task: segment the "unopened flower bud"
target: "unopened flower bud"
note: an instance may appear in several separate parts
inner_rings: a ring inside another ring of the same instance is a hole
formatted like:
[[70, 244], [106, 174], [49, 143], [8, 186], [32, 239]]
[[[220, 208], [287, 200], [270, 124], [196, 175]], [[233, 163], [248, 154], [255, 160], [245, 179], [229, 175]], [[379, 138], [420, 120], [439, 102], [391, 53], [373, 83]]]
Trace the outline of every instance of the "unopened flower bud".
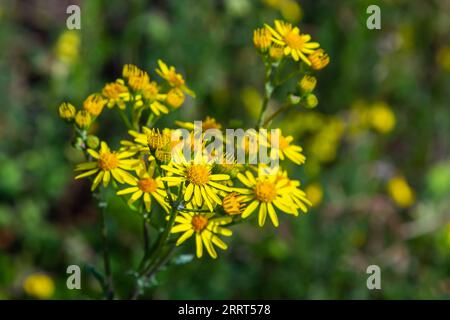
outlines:
[[309, 93], [313, 91], [315, 89], [317, 81], [315, 77], [314, 76], [306, 75], [299, 81], [299, 86], [302, 92], [305, 93]]
[[306, 107], [311, 109], [316, 107], [318, 105], [318, 101], [317, 96], [311, 93], [306, 96]]
[[87, 146], [91, 149], [97, 149], [99, 147], [100, 143], [100, 141], [98, 137], [93, 135], [89, 135], [87, 138], [86, 143], [87, 141]]
[[75, 117], [75, 122], [79, 129], [85, 130], [89, 128], [92, 122], [92, 119], [90, 114], [85, 110], [81, 110], [79, 111], [78, 111]]
[[64, 102], [59, 107], [59, 117], [68, 122], [74, 121], [73, 120], [76, 114], [76, 110], [75, 108], [72, 104]]

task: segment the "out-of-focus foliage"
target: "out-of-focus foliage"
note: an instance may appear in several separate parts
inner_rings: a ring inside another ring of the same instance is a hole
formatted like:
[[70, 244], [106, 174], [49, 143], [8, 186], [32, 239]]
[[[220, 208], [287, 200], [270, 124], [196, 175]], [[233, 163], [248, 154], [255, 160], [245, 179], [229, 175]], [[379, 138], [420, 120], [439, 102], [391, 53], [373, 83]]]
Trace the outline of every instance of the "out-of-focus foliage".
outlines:
[[[399, 0], [377, 1], [381, 8], [382, 30], [366, 29], [366, 8], [375, 1], [297, 1], [290, 0], [88, 1], [80, 2], [82, 30], [69, 32], [65, 27], [66, 8], [72, 1], [6, 1], [0, 3], [0, 194], [0, 298], [97, 298], [99, 290], [95, 275], [101, 264], [98, 211], [90, 197], [88, 183], [73, 181], [72, 165], [81, 161], [81, 155], [66, 143], [69, 133], [58, 118], [57, 109], [61, 101], [81, 102], [85, 96], [101, 89], [103, 83], [119, 76], [123, 64], [134, 63], [148, 70], [154, 69], [153, 61], [163, 56], [169, 64], [180, 66], [197, 96], [169, 120], [191, 121], [212, 115], [226, 126], [237, 127], [245, 119], [258, 113], [261, 103], [263, 70], [253, 49], [252, 29], [280, 17], [300, 25], [301, 30], [314, 35], [331, 57], [330, 65], [317, 77], [320, 84], [315, 92], [320, 102], [318, 107], [310, 111], [293, 111], [275, 121], [306, 148], [307, 164], [296, 175], [308, 184], [307, 192], [315, 205], [311, 212], [295, 220], [286, 220], [279, 229], [265, 228], [263, 233], [243, 225], [230, 249], [216, 262], [206, 259], [192, 261], [182, 267], [174, 266], [160, 273], [156, 280], [161, 284], [148, 291], [147, 297], [170, 298], [448, 298], [450, 294], [450, 142], [450, 2], [446, 0], [414, 1]], [[137, 264], [142, 254], [139, 217], [129, 213], [120, 201], [109, 206], [113, 271]], [[72, 264], [82, 265], [82, 290], [67, 290], [66, 285], [66, 267]], [[382, 271], [382, 290], [369, 291], [366, 287], [366, 266], [378, 264]], [[120, 119], [112, 117], [99, 135], [105, 137], [127, 135], [115, 129]], [[126, 288], [132, 284], [132, 275], [115, 274], [116, 286]]]

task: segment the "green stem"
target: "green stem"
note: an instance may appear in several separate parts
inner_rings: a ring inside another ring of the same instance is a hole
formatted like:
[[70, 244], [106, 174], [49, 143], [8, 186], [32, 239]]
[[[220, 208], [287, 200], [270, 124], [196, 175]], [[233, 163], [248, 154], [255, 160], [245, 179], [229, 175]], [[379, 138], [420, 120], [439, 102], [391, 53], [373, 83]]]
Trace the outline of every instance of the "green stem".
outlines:
[[102, 240], [103, 254], [103, 258], [105, 277], [105, 296], [108, 300], [112, 300], [114, 297], [113, 281], [112, 274], [109, 251], [108, 241], [108, 237], [106, 221], [106, 211], [107, 203], [104, 198], [104, 197], [101, 191], [99, 194], [99, 206], [101, 210], [101, 230]]
[[274, 90], [274, 87], [271, 81], [272, 69], [272, 65], [270, 61], [265, 61], [265, 77], [264, 96], [260, 113], [258, 117], [257, 123], [256, 126], [257, 129], [261, 128], [262, 124], [263, 124], [263, 120], [267, 111], [268, 104]]
[[124, 123], [129, 130], [133, 130], [134, 129], [127, 115], [126, 115], [124, 110], [119, 109], [119, 114]]
[[267, 128], [274, 119], [276, 117], [285, 111], [287, 111], [292, 105], [288, 103], [281, 107], [271, 115], [265, 120], [262, 126]]

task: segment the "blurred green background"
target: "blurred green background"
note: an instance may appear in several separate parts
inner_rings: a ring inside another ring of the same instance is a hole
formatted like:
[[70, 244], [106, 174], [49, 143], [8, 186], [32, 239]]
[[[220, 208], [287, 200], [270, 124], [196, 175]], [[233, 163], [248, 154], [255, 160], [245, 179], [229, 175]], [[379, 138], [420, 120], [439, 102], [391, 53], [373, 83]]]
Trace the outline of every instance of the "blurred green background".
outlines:
[[[450, 1], [366, 0], [327, 1], [323, 0], [251, 0], [123, 1], [3, 0], [0, 4], [0, 248], [0, 299], [29, 298], [101, 298], [101, 290], [91, 270], [102, 269], [98, 213], [87, 183], [73, 180], [73, 168], [82, 155], [70, 146], [70, 129], [58, 118], [57, 109], [62, 100], [80, 106], [85, 97], [120, 76], [122, 64], [133, 63], [152, 73], [159, 57], [182, 72], [197, 96], [167, 118], [165, 123], [202, 119], [207, 115], [214, 117], [225, 126], [241, 119], [250, 128], [261, 105], [263, 66], [252, 42], [252, 30], [279, 17], [299, 25], [301, 30], [311, 34], [330, 55], [331, 64], [318, 74], [318, 107], [312, 111], [296, 110], [274, 123], [304, 147], [308, 163], [300, 168], [290, 167], [293, 176], [301, 179], [315, 205], [309, 213], [296, 219], [284, 216], [279, 230], [267, 225], [263, 230], [248, 224], [236, 228], [229, 250], [221, 253], [217, 261], [207, 258], [169, 267], [157, 276], [158, 285], [147, 292], [146, 298], [211, 299], [249, 298], [330, 299], [444, 299], [450, 297], [450, 48]], [[131, 286], [132, 276], [127, 272], [136, 266], [142, 254], [140, 217], [119, 203], [113, 203], [109, 212], [113, 266], [117, 287], [124, 292]], [[108, 125], [100, 136], [113, 144], [126, 136], [117, 114], [111, 112], [103, 119]], [[66, 285], [66, 267], [72, 263], [82, 266], [82, 290], [67, 290]], [[81, 31], [66, 30], [66, 7], [78, 3], [81, 8]], [[382, 290], [368, 290], [366, 268], [372, 264], [380, 265], [382, 273]], [[381, 7], [382, 30], [368, 30], [366, 9], [372, 3]], [[192, 245], [183, 249], [185, 253], [192, 253]]]

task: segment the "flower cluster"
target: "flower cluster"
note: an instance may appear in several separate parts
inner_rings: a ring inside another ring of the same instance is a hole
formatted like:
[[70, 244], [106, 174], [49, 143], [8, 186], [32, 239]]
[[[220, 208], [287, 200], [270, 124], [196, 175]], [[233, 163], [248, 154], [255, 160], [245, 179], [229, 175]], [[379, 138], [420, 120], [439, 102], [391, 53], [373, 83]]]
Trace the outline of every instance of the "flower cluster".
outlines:
[[[201, 122], [201, 129], [196, 128], [199, 122], [176, 121], [173, 128], [158, 127], [157, 122], [161, 117], [181, 107], [187, 96], [195, 97], [194, 92], [187, 86], [184, 77], [174, 68], [159, 60], [156, 74], [164, 80], [163, 85], [151, 79], [147, 72], [133, 65], [125, 65], [120, 79], [106, 84], [100, 92], [89, 95], [78, 110], [70, 103], [62, 103], [58, 113], [63, 120], [74, 124], [76, 137], [74, 145], [84, 153], [86, 161], [76, 166], [76, 179], [90, 178], [92, 193], [101, 194], [98, 189], [114, 187], [116, 196], [123, 198], [131, 209], [140, 213], [145, 221], [154, 227], [159, 236], [152, 252], [147, 252], [141, 265], [140, 275], [150, 272], [164, 260], [165, 248], [173, 244], [177, 246], [184, 244], [189, 238], [195, 238], [196, 257], [201, 258], [206, 251], [212, 258], [217, 258], [217, 248], [224, 250], [229, 246], [222, 239], [232, 235], [231, 226], [253, 220], [262, 228], [268, 219], [277, 228], [280, 223], [280, 213], [295, 216], [307, 211], [311, 203], [302, 189], [300, 181], [290, 178], [284, 166], [287, 161], [302, 166], [306, 160], [301, 146], [294, 144], [294, 137], [283, 133], [279, 128], [269, 130], [270, 120], [277, 114], [267, 117], [266, 111], [271, 92], [266, 92], [266, 98], [255, 130], [247, 130], [243, 139], [230, 138], [221, 123], [210, 116]], [[305, 64], [312, 70], [323, 68], [329, 61], [316, 42], [310, 42], [311, 36], [300, 33], [299, 29], [281, 21], [275, 21], [275, 29], [267, 25], [254, 33], [254, 43], [263, 55], [266, 69], [270, 73], [266, 80], [266, 90], [280, 86], [270, 75], [280, 67], [278, 63], [286, 57]], [[129, 139], [123, 139], [116, 150], [111, 149], [106, 142], [92, 134], [92, 125], [102, 114], [105, 109], [116, 109], [128, 129]], [[316, 86], [316, 78], [304, 71], [296, 85], [294, 94], [309, 107], [317, 106], [317, 99], [312, 93]], [[263, 146], [271, 165], [261, 160], [259, 152]], [[231, 146], [237, 153], [222, 152], [223, 148]]]

